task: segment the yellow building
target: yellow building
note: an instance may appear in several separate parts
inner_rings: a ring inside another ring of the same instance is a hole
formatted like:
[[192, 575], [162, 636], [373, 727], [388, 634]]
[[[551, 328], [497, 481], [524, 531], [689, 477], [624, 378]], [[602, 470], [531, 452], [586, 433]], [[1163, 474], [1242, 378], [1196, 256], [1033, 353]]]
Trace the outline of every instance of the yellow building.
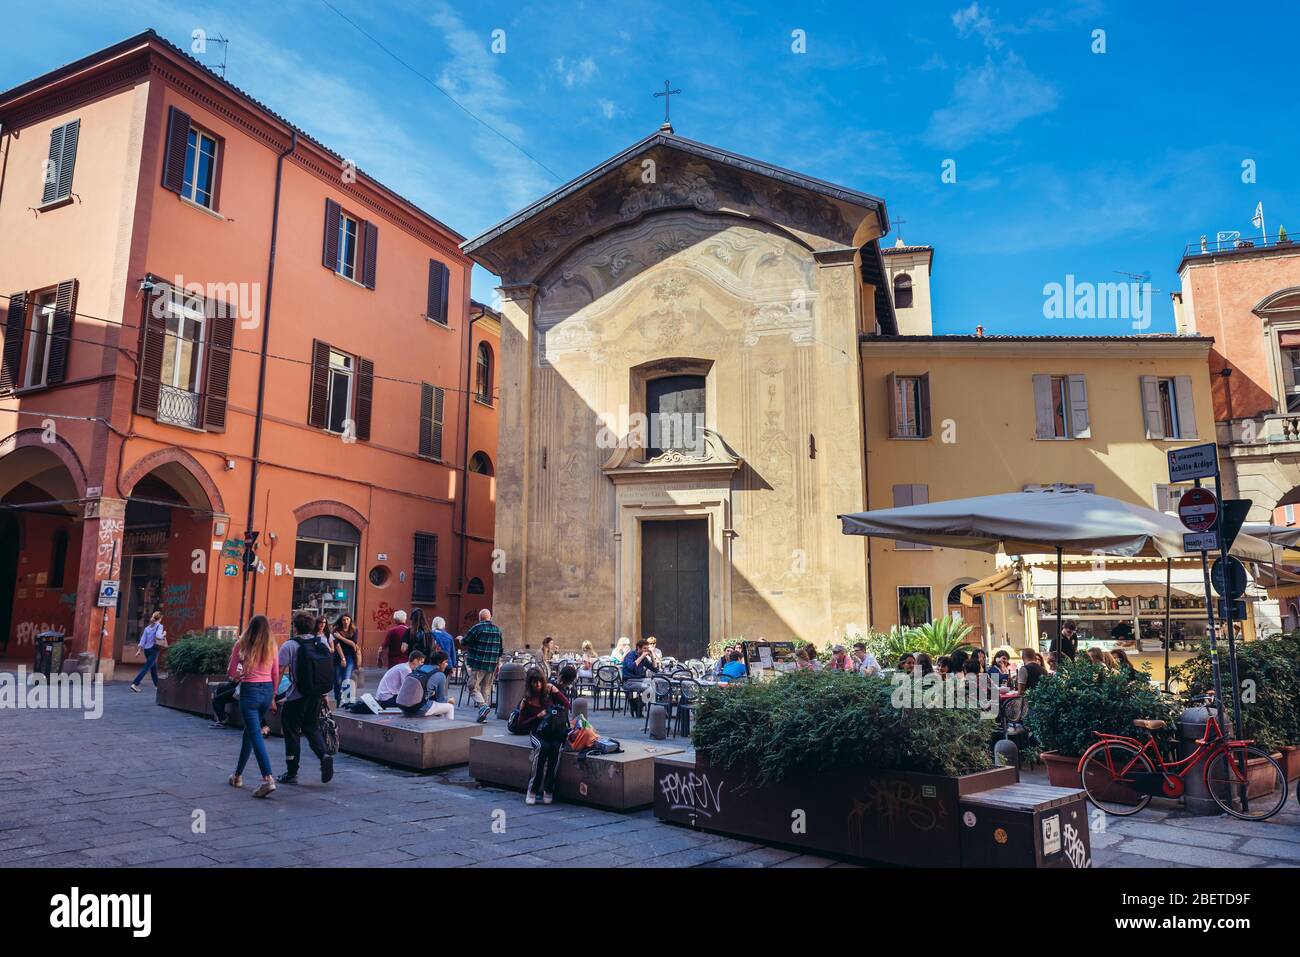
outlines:
[[[1192, 336], [1074, 337], [966, 336], [864, 336], [861, 343], [869, 508], [875, 509], [1065, 484], [1161, 510], [1172, 510], [1183, 488], [1167, 483], [1167, 450], [1213, 439], [1212, 405], [1206, 362], [1212, 339]], [[1028, 556], [974, 607], [961, 605], [961, 587], [996, 575], [1000, 564], [991, 554], [873, 539], [868, 542], [869, 611], [877, 630], [956, 612], [978, 627], [990, 644], [1019, 646], [1055, 633], [1055, 558]], [[1070, 564], [1065, 577], [1066, 616], [1079, 620], [1081, 637], [1106, 639], [1121, 620], [1149, 632], [1164, 625], [1165, 562], [1086, 557]], [[1174, 562], [1172, 632], [1191, 641], [1205, 633], [1200, 561]]]

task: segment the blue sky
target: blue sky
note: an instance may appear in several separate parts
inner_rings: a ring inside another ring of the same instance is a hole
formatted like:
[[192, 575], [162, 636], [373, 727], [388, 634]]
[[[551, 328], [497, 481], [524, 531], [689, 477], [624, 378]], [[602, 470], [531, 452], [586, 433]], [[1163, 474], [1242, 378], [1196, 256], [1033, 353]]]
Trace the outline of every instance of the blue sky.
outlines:
[[[1263, 201], [1268, 231], [1300, 232], [1294, 185], [1300, 135], [1289, 74], [1299, 17], [1291, 4], [1064, 2], [1051, 3], [708, 3], [330, 2], [369, 34], [536, 158], [530, 159], [398, 63], [320, 0], [287, 0], [274, 4], [120, 1], [102, 4], [0, 1], [7, 38], [0, 85], [6, 88], [150, 26], [187, 48], [195, 28], [228, 37], [228, 78], [469, 237], [647, 134], [662, 121], [662, 100], [651, 97], [667, 77], [683, 93], [672, 104], [677, 133], [884, 197], [908, 242], [935, 245], [935, 331], [1055, 334], [1128, 334], [1130, 321], [1043, 317], [1045, 283], [1124, 281], [1124, 273], [1150, 273], [1155, 305], [1151, 331], [1173, 331], [1168, 292], [1177, 288], [1176, 266], [1185, 244], [1227, 228], [1257, 236], [1249, 219]], [[490, 301], [493, 279], [477, 269], [475, 296]], [[490, 52], [493, 30], [505, 30], [505, 53]], [[1257, 183], [1241, 181], [1245, 160], [1254, 160]], [[946, 160], [955, 161], [956, 183], [940, 180]], [[805, 31], [806, 53], [792, 50], [795, 30]], [[1091, 51], [1098, 30], [1105, 30], [1105, 53]], [[203, 60], [218, 64], [221, 48], [212, 44]]]

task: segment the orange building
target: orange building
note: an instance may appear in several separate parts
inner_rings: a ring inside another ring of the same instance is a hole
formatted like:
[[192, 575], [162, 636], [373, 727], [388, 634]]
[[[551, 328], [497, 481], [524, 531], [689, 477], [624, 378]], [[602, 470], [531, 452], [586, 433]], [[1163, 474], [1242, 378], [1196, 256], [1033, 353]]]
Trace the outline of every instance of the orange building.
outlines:
[[[462, 237], [150, 31], [0, 94], [0, 317], [5, 318], [0, 409], [0, 657], [30, 656], [33, 636], [48, 628], [67, 631], [69, 655], [87, 651], [122, 661], [153, 610], [162, 609], [169, 634], [240, 623], [261, 612], [283, 636], [295, 611], [356, 615], [370, 662], [395, 609], [420, 606], [456, 632], [491, 600], [499, 315], [469, 299], [471, 261], [458, 250]], [[100, 584], [120, 581], [118, 603], [100, 607]]]

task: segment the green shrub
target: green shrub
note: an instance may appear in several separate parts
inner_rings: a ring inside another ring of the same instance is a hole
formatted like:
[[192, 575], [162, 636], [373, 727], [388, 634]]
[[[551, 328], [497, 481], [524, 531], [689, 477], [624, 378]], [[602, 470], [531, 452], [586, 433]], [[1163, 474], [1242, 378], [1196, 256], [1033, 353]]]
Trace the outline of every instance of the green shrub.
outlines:
[[962, 709], [897, 708], [891, 700], [893, 685], [888, 679], [827, 671], [789, 673], [776, 680], [705, 692], [692, 735], [695, 747], [713, 764], [742, 771], [748, 784], [781, 780], [789, 775], [852, 768], [869, 768], [955, 776], [988, 769], [992, 764], [988, 741], [991, 724], [982, 720], [978, 711]]
[[966, 644], [966, 639], [972, 630], [972, 625], [952, 616], [945, 616], [916, 627], [913, 632], [915, 646], [911, 650], [915, 652], [924, 652], [933, 657], [948, 655]]
[[[1242, 712], [1245, 736], [1257, 740], [1261, 746], [1272, 750], [1282, 745], [1300, 745], [1300, 631], [1237, 644], [1238, 677], [1241, 684]], [[1213, 691], [1212, 660], [1206, 642], [1197, 655], [1171, 671], [1171, 675], [1192, 695]], [[1226, 643], [1220, 642], [1219, 647], [1225, 703], [1231, 716], [1231, 685]]]
[[1074, 663], [1065, 658], [1056, 674], [1044, 675], [1029, 694], [1026, 724], [1043, 750], [1077, 757], [1098, 740], [1095, 731], [1139, 737], [1143, 735], [1131, 723], [1138, 718], [1166, 720], [1170, 727], [1156, 735], [1163, 747], [1172, 743], [1175, 733], [1174, 722], [1184, 708], [1178, 699], [1163, 695], [1157, 686], [1143, 680], [1135, 680], [1125, 671], [1116, 671], [1082, 658]]
[[226, 673], [235, 640], [194, 632], [185, 635], [167, 648], [167, 670], [169, 674], [219, 675]]

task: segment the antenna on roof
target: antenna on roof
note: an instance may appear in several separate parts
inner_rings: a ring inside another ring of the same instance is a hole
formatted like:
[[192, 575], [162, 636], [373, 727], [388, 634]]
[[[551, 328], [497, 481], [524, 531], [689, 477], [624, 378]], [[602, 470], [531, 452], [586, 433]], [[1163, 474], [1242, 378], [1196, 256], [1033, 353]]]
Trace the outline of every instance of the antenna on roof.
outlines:
[[220, 65], [210, 65], [209, 68], [218, 73], [224, 79], [226, 78], [228, 46], [230, 41], [222, 35], [218, 35], [213, 37], [208, 38], [208, 42], [220, 44], [222, 52], [222, 59]]

